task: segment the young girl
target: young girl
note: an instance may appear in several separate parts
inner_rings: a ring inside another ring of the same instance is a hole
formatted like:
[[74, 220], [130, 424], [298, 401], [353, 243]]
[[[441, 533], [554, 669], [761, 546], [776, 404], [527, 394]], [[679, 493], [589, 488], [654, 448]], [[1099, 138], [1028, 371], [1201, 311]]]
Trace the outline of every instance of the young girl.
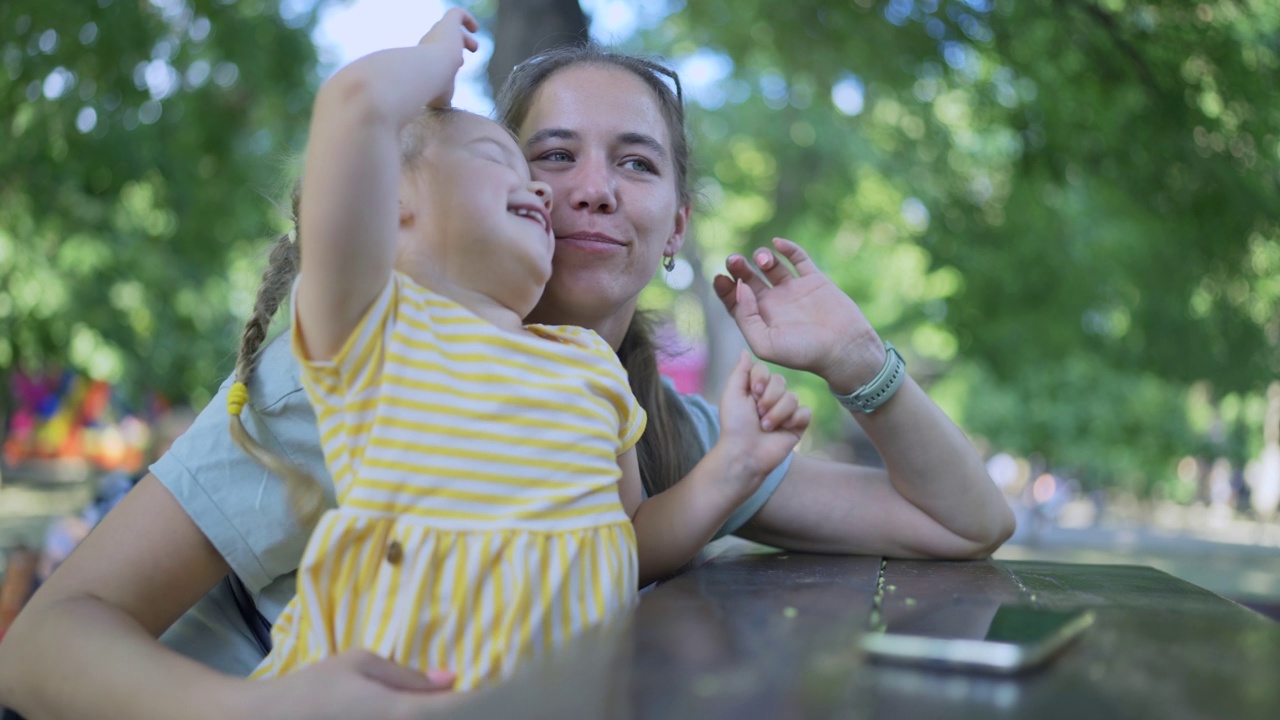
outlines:
[[[301, 268], [294, 293], [292, 341], [316, 415], [339, 506], [318, 518], [297, 574], [297, 593], [272, 630], [273, 649], [254, 676], [277, 676], [357, 646], [414, 668], [449, 667], [463, 690], [508, 675], [522, 657], [537, 655], [633, 605], [638, 584], [669, 574], [692, 557], [724, 519], [704, 509], [749, 492], [792, 450], [810, 417], [766, 370], [741, 359], [722, 400], [722, 416], [750, 419], [726, 424], [719, 442], [676, 492], [643, 501], [634, 446], [646, 423], [612, 348], [591, 330], [570, 326], [523, 325], [550, 277], [555, 238], [550, 223], [551, 188], [531, 179], [527, 163], [509, 132], [491, 120], [447, 108], [464, 50], [475, 50], [473, 18], [453, 9], [414, 47], [376, 53], [350, 65], [325, 84], [316, 101], [300, 200]], [[229, 396], [233, 435], [245, 449], [285, 477], [299, 513], [313, 518], [322, 504], [320, 485], [251, 440], [239, 419], [253, 358], [242, 357], [238, 382]]]

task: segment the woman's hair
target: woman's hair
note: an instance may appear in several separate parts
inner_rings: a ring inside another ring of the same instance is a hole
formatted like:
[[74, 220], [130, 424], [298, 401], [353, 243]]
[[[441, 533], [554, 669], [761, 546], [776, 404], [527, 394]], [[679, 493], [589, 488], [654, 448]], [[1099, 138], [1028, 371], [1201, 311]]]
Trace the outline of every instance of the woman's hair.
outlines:
[[[551, 49], [515, 67], [498, 93], [497, 104], [499, 120], [517, 135], [528, 114], [537, 91], [557, 72], [575, 66], [614, 68], [630, 73], [641, 80], [653, 92], [667, 127], [670, 138], [677, 194], [681, 204], [690, 204], [692, 195], [689, 181], [690, 153], [678, 76], [666, 67], [648, 59], [609, 51], [593, 43]], [[659, 374], [652, 322], [644, 313], [636, 312], [617, 352], [621, 362], [627, 371], [632, 392], [648, 415], [648, 426], [636, 447], [642, 479], [647, 493], [652, 496], [670, 487], [690, 472], [700, 458], [699, 433], [675, 390], [663, 383]]]
[[[324, 496], [320, 483], [299, 467], [265, 448], [247, 432], [240, 413], [248, 401], [247, 387], [260, 355], [260, 351], [273, 318], [289, 293], [300, 268], [300, 224], [301, 185], [294, 185], [291, 210], [294, 230], [277, 237], [270, 251], [268, 266], [264, 272], [257, 293], [252, 313], [241, 334], [235, 371], [236, 381], [228, 395], [231, 435], [236, 444], [262, 466], [284, 480], [288, 497], [295, 515], [305, 525], [314, 524], [323, 508]], [[421, 156], [433, 134], [438, 128], [461, 112], [450, 108], [429, 108], [401, 131], [400, 140], [402, 166], [408, 168]]]
[[675, 390], [662, 382], [658, 369], [657, 345], [654, 339], [653, 317], [647, 313], [636, 312], [616, 353], [627, 372], [632, 393], [648, 415], [648, 424], [636, 446], [641, 479], [650, 497], [666, 490], [688, 474], [701, 458], [698, 431]]

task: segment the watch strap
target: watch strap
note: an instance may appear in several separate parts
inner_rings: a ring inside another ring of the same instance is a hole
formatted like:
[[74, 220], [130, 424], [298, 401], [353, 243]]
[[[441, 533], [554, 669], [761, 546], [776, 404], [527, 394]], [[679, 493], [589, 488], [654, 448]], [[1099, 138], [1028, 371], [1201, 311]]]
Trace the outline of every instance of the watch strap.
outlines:
[[892, 344], [885, 341], [886, 362], [874, 378], [848, 395], [833, 394], [840, 404], [852, 411], [870, 414], [885, 403], [896, 393], [906, 376], [906, 364], [904, 359]]

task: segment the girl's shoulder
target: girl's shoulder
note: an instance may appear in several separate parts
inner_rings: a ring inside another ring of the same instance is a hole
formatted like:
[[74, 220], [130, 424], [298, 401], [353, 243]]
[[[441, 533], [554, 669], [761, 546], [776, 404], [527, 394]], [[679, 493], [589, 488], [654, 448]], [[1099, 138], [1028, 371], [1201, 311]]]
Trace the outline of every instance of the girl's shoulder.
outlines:
[[571, 346], [597, 353], [605, 352], [610, 355], [617, 356], [605, 340], [593, 330], [571, 325], [555, 325], [529, 324], [524, 327], [532, 334], [548, 341]]
[[623, 386], [628, 386], [626, 371], [613, 348], [597, 333], [593, 330], [571, 325], [547, 325], [532, 324], [524, 326], [531, 335], [545, 342], [549, 352], [538, 352], [539, 355], [561, 357], [569, 364], [599, 376], [606, 376]]

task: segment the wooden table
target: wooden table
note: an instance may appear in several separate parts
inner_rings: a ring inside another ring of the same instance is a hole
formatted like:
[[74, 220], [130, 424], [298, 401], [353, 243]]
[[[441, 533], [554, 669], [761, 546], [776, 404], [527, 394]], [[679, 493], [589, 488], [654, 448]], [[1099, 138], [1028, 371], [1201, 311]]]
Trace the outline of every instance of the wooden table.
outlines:
[[[739, 542], [724, 548], [693, 570], [643, 594], [639, 608], [627, 622], [589, 636], [559, 658], [530, 664], [510, 683], [468, 698], [459, 717], [632, 718], [732, 718], [736, 720], [803, 718], [1180, 718], [1280, 718], [1280, 623], [1163, 572], [1146, 567], [1001, 561], [937, 562], [789, 554]], [[921, 602], [953, 596], [974, 596], [1058, 608], [1093, 608], [1097, 621], [1082, 638], [1043, 669], [1009, 678], [871, 664], [856, 648], [861, 633]]]

